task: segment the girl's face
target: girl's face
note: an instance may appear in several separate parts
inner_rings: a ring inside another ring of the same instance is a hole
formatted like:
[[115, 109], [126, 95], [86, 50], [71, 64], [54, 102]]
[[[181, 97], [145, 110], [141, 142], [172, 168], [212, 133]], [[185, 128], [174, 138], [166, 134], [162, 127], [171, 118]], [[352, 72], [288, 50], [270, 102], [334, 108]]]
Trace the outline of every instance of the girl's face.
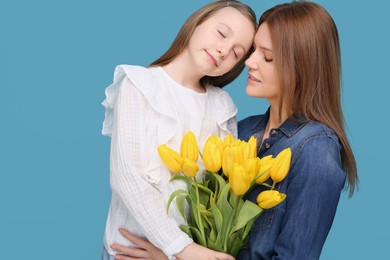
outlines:
[[273, 47], [270, 32], [267, 23], [262, 23], [256, 33], [253, 45], [254, 51], [245, 63], [249, 69], [248, 84], [246, 88], [246, 93], [250, 96], [268, 99], [269, 103], [277, 104], [280, 99], [281, 88], [279, 83], [279, 79], [276, 67], [273, 61]]
[[200, 74], [210, 76], [221, 76], [229, 71], [241, 60], [251, 47], [255, 31], [253, 23], [239, 11], [231, 7], [226, 7], [219, 10], [196, 28], [189, 42], [187, 52], [191, 60], [194, 64], [194, 69], [197, 69]]

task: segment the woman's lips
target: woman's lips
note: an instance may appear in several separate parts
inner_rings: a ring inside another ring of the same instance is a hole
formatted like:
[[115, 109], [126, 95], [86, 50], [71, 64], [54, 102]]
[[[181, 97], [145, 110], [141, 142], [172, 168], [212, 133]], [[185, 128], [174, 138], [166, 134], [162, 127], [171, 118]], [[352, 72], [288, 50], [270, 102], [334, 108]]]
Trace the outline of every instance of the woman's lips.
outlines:
[[257, 83], [261, 83], [262, 82], [258, 79], [249, 74], [248, 79]]

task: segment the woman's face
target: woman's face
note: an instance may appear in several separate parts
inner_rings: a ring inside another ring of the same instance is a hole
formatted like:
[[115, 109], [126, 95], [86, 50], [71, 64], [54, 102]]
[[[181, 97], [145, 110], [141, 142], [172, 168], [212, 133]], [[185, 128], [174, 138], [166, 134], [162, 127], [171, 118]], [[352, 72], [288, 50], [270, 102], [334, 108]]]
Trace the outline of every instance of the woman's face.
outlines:
[[194, 69], [197, 69], [200, 74], [211, 76], [219, 76], [224, 74], [231, 70], [244, 56], [250, 50], [255, 32], [254, 26], [250, 19], [234, 8], [230, 7], [226, 7], [219, 10], [196, 28], [189, 42], [187, 52], [194, 65]]
[[247, 95], [260, 98], [266, 98], [272, 105], [278, 105], [280, 98], [281, 89], [280, 86], [279, 79], [275, 64], [273, 60], [274, 55], [273, 50], [273, 46], [269, 29], [267, 23], [262, 23], [256, 33], [255, 36], [253, 45], [254, 51], [245, 63], [249, 70], [248, 83], [246, 89]]

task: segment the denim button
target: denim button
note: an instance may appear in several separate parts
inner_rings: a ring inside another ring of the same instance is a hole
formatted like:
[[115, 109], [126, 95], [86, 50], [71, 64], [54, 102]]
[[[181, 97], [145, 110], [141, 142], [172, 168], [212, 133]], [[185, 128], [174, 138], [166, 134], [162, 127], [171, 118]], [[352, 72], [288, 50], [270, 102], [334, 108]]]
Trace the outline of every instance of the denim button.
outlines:
[[266, 149], [269, 149], [270, 148], [270, 144], [268, 143], [266, 143], [265, 146]]
[[276, 130], [273, 129], [271, 132], [271, 134], [272, 136], [276, 134]]

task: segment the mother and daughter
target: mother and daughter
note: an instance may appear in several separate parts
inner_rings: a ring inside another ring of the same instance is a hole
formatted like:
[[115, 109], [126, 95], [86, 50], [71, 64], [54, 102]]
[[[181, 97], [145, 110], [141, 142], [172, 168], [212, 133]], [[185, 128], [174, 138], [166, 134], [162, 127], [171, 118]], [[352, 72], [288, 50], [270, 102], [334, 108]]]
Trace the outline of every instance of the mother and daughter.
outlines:
[[[137, 66], [121, 65], [116, 68], [113, 82], [106, 90], [106, 98], [103, 103], [106, 111], [102, 134], [111, 136], [110, 177], [112, 196], [104, 238], [103, 259], [235, 259], [230, 256], [201, 246], [193, 242], [178, 226], [184, 222], [179, 212], [172, 209], [166, 214], [166, 204], [171, 193], [182, 184], [169, 182], [171, 175], [160, 160], [157, 151], [158, 145], [165, 144], [178, 151], [183, 134], [191, 130], [200, 144], [200, 149], [210, 135], [225, 136], [230, 133], [244, 141], [253, 136], [257, 137], [258, 154], [259, 158], [277, 153], [290, 146], [293, 155], [289, 175], [276, 189], [288, 195], [285, 201], [272, 209], [266, 211], [258, 218], [251, 231], [248, 244], [238, 254], [237, 259], [318, 259], [334, 218], [340, 195], [344, 187], [353, 193], [358, 181], [356, 163], [346, 135], [340, 95], [341, 69], [340, 49], [337, 29], [333, 20], [324, 8], [313, 2], [300, 1], [278, 5], [266, 11], [261, 17], [258, 26], [253, 10], [245, 4], [232, 0], [219, 0], [206, 5], [191, 15], [183, 25], [171, 46], [162, 56], [146, 68]], [[270, 106], [265, 114], [246, 118], [237, 123], [235, 118], [237, 110], [231, 98], [222, 88], [236, 78], [243, 69], [245, 64], [248, 68], [248, 82], [246, 91], [249, 96], [268, 99]], [[246, 199], [254, 200], [262, 187], [257, 187]]]

